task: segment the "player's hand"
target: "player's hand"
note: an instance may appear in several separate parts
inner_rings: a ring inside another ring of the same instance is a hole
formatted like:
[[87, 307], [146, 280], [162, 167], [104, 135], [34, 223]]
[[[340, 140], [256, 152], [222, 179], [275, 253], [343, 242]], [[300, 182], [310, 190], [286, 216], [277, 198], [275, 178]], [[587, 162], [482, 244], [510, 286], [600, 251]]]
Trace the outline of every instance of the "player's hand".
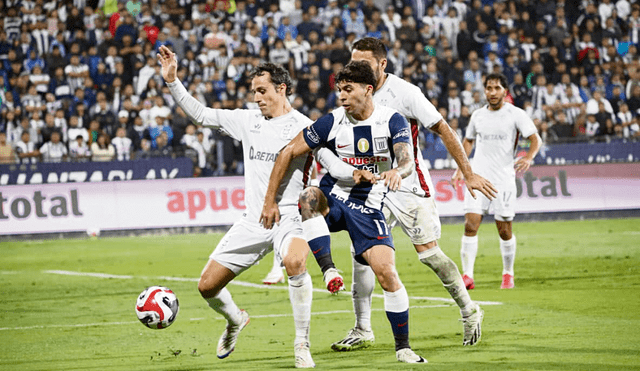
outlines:
[[397, 169], [392, 169], [381, 173], [378, 180], [384, 180], [384, 184], [392, 191], [397, 191], [400, 187], [402, 179]]
[[457, 188], [464, 179], [464, 175], [460, 170], [459, 168], [457, 169], [456, 169], [450, 181], [449, 182], [456, 191], [457, 189]]
[[177, 74], [177, 59], [175, 54], [167, 47], [164, 45], [159, 48], [158, 59], [162, 66], [162, 75], [165, 81], [169, 83], [175, 81]]
[[476, 198], [474, 191], [474, 189], [479, 191], [483, 194], [490, 200], [495, 199], [498, 191], [493, 184], [486, 179], [479, 175], [473, 174], [470, 178], [465, 181], [466, 186], [474, 199]]
[[267, 229], [272, 229], [274, 222], [279, 225], [280, 219], [280, 215], [278, 205], [275, 203], [267, 203], [265, 202], [259, 222]]
[[518, 158], [515, 164], [516, 173], [517, 172], [526, 172], [534, 162], [533, 160], [530, 160], [525, 157], [522, 157]]
[[377, 182], [376, 176], [371, 172], [369, 170], [361, 169], [356, 169], [353, 173], [353, 179], [356, 185], [361, 183], [363, 182], [367, 182], [372, 184], [376, 184]]

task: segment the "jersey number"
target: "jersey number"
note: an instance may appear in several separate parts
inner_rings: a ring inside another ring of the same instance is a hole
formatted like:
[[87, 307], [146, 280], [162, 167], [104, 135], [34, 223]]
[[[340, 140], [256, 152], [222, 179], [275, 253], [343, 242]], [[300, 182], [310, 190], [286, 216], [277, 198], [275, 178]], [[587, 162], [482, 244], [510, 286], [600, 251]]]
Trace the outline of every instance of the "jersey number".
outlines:
[[380, 236], [387, 236], [388, 234], [388, 228], [386, 222], [383, 220], [375, 220], [374, 218], [374, 221], [378, 230]]

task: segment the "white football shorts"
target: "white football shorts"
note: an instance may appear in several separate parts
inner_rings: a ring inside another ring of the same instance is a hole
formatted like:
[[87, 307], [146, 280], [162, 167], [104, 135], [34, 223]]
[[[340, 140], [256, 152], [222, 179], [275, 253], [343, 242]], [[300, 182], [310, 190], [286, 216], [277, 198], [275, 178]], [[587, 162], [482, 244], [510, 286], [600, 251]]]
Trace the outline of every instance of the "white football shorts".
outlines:
[[410, 238], [414, 245], [419, 245], [428, 243], [439, 239], [441, 235], [441, 225], [438, 212], [433, 197], [426, 198], [407, 192], [387, 192], [384, 202], [383, 212], [390, 228], [393, 228], [397, 223]]
[[298, 213], [286, 214], [281, 216], [280, 223], [271, 229], [265, 229], [257, 220], [252, 222], [243, 217], [233, 225], [216, 247], [209, 258], [219, 263], [234, 272], [236, 276], [255, 264], [273, 249], [281, 263], [288, 251], [292, 238], [304, 239], [302, 230], [301, 217]]
[[515, 182], [510, 182], [510, 183], [501, 185], [501, 186], [496, 185], [498, 192], [494, 200], [490, 200], [483, 194], [477, 190], [473, 190], [478, 198], [474, 199], [467, 188], [465, 191], [464, 208], [465, 213], [473, 213], [482, 215], [489, 214], [487, 213], [494, 215], [495, 220], [502, 221], [512, 221], [515, 215], [515, 204], [517, 192]]

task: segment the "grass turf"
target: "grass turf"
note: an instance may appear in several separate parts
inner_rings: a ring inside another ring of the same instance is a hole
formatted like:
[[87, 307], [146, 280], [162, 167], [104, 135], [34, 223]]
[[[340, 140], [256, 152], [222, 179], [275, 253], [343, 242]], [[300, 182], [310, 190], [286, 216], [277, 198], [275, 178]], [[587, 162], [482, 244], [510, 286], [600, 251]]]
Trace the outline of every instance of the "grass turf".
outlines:
[[[235, 352], [225, 360], [217, 360], [215, 348], [225, 322], [202, 301], [196, 289], [197, 277], [221, 234], [5, 242], [0, 244], [0, 289], [2, 301], [0, 313], [0, 370], [260, 370], [293, 368], [293, 322], [285, 284], [274, 287], [229, 285], [236, 303], [253, 317], [250, 325], [241, 333]], [[370, 349], [346, 353], [332, 352], [329, 344], [342, 338], [354, 322], [349, 294], [332, 295], [321, 291], [314, 292], [311, 329], [312, 354], [318, 369], [408, 370], [428, 367], [435, 370], [618, 370], [640, 369], [639, 347], [640, 267], [640, 219], [514, 223], [518, 243], [515, 290], [500, 290], [501, 262], [496, 228], [487, 222], [479, 230], [480, 245], [476, 268], [476, 288], [470, 292], [474, 300], [498, 302], [502, 305], [486, 305], [482, 341], [474, 347], [463, 347], [458, 308], [444, 299], [450, 298], [435, 275], [419, 262], [408, 240], [399, 229], [394, 230], [398, 271], [411, 297], [411, 343], [415, 351], [429, 360], [429, 365], [407, 365], [396, 362], [392, 337], [380, 297], [374, 297], [372, 320], [377, 343]], [[134, 311], [135, 297], [148, 285], [164, 285], [173, 289], [180, 299], [180, 312], [175, 323], [167, 330], [149, 330], [137, 321]], [[351, 270], [348, 236], [343, 233], [332, 236], [335, 260], [349, 286]], [[444, 225], [440, 247], [458, 264], [462, 225]], [[271, 267], [271, 254], [261, 263], [235, 280], [258, 284]], [[311, 256], [308, 265], [316, 289], [323, 287], [320, 271]], [[64, 275], [50, 271], [105, 273], [113, 276]]]

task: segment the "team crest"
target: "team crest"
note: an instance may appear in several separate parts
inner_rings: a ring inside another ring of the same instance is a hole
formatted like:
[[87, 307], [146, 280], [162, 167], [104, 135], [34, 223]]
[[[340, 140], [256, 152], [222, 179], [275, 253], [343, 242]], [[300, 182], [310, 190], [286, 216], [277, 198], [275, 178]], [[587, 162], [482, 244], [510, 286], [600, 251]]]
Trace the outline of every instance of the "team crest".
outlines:
[[370, 145], [367, 139], [363, 138], [362, 138], [357, 142], [357, 146], [358, 150], [362, 153], [365, 153], [369, 150], [370, 146]]
[[389, 150], [388, 149], [388, 147], [386, 138], [380, 137], [378, 138], [374, 138], [374, 146], [375, 150], [380, 152]]

